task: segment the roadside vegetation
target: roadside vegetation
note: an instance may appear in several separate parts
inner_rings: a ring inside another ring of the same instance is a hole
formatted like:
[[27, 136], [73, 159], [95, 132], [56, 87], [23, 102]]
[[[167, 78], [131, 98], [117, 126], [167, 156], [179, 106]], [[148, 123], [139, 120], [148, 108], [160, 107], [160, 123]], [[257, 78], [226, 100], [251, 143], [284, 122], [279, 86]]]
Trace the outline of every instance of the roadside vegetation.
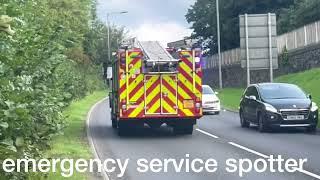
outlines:
[[[73, 101], [81, 99], [90, 93], [104, 88], [102, 67], [108, 66], [107, 61], [106, 35], [107, 27], [96, 19], [95, 10], [95, 0], [30, 0], [26, 1], [16, 0], [2, 0], [0, 8], [0, 165], [5, 158], [20, 159], [24, 158], [37, 159], [42, 157], [52, 144], [51, 140], [57, 135], [69, 130], [64, 111]], [[0, 167], [0, 179], [25, 179], [30, 175], [23, 173], [5, 173]], [[112, 49], [116, 48], [117, 41], [123, 37], [123, 30], [111, 27], [111, 39]], [[68, 143], [63, 145], [68, 147]]]
[[[54, 138], [50, 144], [51, 148], [45, 153], [44, 157], [48, 159], [88, 159], [92, 158], [92, 154], [88, 143], [86, 139], [86, 133], [85, 129], [87, 114], [92, 106], [97, 102], [107, 96], [107, 91], [97, 91], [92, 94], [87, 96], [79, 101], [72, 102], [71, 105], [62, 113], [67, 117], [65, 122], [67, 125], [62, 134]], [[80, 173], [75, 170], [73, 176], [67, 179], [74, 180], [84, 180], [89, 179], [90, 175], [85, 173]], [[49, 173], [47, 179], [54, 180], [65, 179], [61, 174], [61, 172]], [[41, 174], [34, 174], [39, 179], [44, 176]]]
[[[291, 74], [287, 75], [281, 76], [275, 79], [275, 82], [290, 83], [295, 84], [302, 88], [307, 94], [311, 94], [313, 98], [313, 101], [320, 105], [320, 91], [319, 87], [320, 81], [320, 68], [316, 68], [304, 72]], [[241, 96], [243, 94], [244, 88], [228, 88], [221, 90], [219, 93], [219, 98], [221, 99], [222, 105], [228, 109], [234, 110], [237, 111], [238, 109]], [[320, 122], [318, 126], [319, 128], [320, 126]]]

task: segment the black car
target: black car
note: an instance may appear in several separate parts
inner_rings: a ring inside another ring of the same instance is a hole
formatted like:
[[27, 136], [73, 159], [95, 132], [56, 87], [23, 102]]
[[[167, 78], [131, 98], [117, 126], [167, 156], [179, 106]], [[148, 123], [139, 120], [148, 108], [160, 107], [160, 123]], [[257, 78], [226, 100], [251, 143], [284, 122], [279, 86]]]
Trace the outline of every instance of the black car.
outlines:
[[241, 126], [244, 127], [249, 127], [250, 123], [258, 125], [258, 128], [260, 132], [266, 131], [273, 127], [305, 127], [310, 132], [315, 132], [317, 127], [318, 119], [318, 107], [311, 99], [311, 95], [307, 95], [297, 86], [292, 84], [278, 83], [263, 83], [261, 84], [255, 84], [248, 87], [245, 91], [241, 99], [239, 111]]

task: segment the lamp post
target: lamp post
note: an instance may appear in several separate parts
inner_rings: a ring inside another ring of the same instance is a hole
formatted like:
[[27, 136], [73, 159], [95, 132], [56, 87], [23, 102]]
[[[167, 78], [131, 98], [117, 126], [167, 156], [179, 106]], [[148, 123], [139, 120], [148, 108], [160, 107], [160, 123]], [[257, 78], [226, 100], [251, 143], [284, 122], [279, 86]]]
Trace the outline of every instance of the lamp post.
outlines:
[[113, 12], [107, 13], [107, 41], [108, 57], [108, 62], [111, 62], [111, 54], [110, 39], [110, 23], [109, 19], [111, 15], [121, 14], [125, 14], [129, 12], [127, 11], [121, 11], [117, 12]]
[[216, 0], [216, 5], [217, 27], [217, 34], [218, 38], [217, 36], [218, 42], [218, 63], [219, 69], [218, 67], [219, 71], [219, 88], [221, 89], [223, 88], [222, 77], [222, 72], [221, 65], [222, 67], [221, 52], [221, 47], [220, 26], [220, 19], [219, 4], [219, 0]]

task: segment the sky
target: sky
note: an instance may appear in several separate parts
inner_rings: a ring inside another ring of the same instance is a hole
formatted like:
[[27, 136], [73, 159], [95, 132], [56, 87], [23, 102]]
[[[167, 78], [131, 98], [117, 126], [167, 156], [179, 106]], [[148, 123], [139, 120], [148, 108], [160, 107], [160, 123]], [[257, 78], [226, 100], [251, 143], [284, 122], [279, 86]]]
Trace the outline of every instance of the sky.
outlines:
[[115, 14], [110, 16], [110, 22], [118, 26], [125, 26], [126, 29], [129, 30], [129, 35], [133, 37], [137, 37], [141, 41], [151, 40], [155, 40], [159, 41], [164, 45], [169, 42], [180, 40], [187, 36], [191, 35], [192, 31], [190, 28], [191, 25], [186, 22], [185, 15], [189, 7], [195, 3], [195, 0], [98, 0], [98, 4], [97, 11], [98, 16], [102, 21], [106, 22], [107, 13], [110, 12], [129, 11], [127, 14]]

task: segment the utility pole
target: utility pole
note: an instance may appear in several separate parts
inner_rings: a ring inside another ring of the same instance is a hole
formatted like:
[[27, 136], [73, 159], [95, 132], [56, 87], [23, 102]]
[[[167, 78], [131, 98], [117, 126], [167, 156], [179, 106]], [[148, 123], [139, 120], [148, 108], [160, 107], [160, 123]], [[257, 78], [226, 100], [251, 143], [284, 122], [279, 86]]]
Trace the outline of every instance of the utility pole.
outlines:
[[218, 42], [218, 58], [219, 74], [219, 88], [221, 89], [223, 88], [222, 75], [222, 70], [221, 65], [222, 67], [221, 52], [221, 47], [220, 26], [220, 19], [219, 4], [219, 0], [216, 0], [216, 10], [217, 16], [216, 14], [217, 18], [217, 34], [218, 38], [217, 36]]
[[113, 12], [107, 13], [107, 41], [108, 57], [108, 62], [111, 62], [111, 52], [110, 37], [110, 20], [109, 22], [110, 15], [119, 14], [125, 14], [129, 12], [127, 11], [122, 11], [118, 12]]

